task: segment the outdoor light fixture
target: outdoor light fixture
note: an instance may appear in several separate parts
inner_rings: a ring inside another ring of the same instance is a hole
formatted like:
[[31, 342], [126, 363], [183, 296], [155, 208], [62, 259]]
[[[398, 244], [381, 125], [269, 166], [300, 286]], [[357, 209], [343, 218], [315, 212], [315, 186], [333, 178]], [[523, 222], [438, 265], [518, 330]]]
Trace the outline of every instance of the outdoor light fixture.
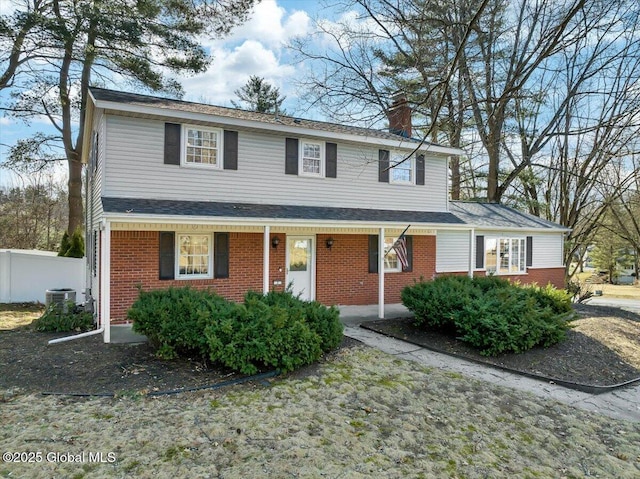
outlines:
[[278, 236], [274, 236], [272, 239], [272, 247], [276, 249], [280, 242], [280, 240]]
[[331, 237], [329, 237], [326, 241], [326, 247], [329, 249], [331, 249], [334, 243], [334, 239]]

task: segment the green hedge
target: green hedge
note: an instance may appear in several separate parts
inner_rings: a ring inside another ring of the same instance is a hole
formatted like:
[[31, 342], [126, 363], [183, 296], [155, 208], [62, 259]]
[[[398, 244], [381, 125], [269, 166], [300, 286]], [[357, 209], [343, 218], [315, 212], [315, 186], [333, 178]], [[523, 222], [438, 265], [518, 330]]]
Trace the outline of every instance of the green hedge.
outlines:
[[147, 336], [155, 347], [160, 357], [169, 358], [184, 355], [197, 354], [241, 372], [251, 374], [263, 367], [271, 367], [286, 372], [316, 361], [323, 353], [336, 347], [342, 341], [342, 326], [337, 308], [327, 308], [319, 303], [302, 301], [288, 292], [274, 292], [264, 295], [252, 292], [247, 293], [242, 304], [237, 304], [207, 291], [197, 291], [187, 287], [145, 292], [141, 290], [139, 298], [128, 312], [128, 318], [134, 320], [134, 330]]
[[94, 325], [94, 321], [93, 314], [85, 311], [77, 307], [74, 301], [68, 301], [63, 305], [51, 304], [43, 314], [43, 315], [33, 321], [32, 324], [36, 331], [45, 332], [84, 332], [92, 329]]
[[434, 329], [451, 333], [480, 350], [481, 354], [490, 355], [512, 352], [522, 352], [539, 345], [546, 347], [563, 340], [569, 327], [567, 321], [572, 313], [571, 299], [567, 293], [550, 287], [521, 286], [500, 278], [490, 277], [443, 276], [429, 282], [421, 282], [404, 288], [401, 294], [403, 303], [415, 316], [415, 325], [425, 329]]

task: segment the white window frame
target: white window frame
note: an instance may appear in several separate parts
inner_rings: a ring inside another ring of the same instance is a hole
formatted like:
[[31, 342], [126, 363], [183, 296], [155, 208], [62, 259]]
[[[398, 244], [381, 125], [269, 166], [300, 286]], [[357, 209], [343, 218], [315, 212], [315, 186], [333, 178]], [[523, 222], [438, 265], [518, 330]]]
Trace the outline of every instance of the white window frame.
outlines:
[[[415, 165], [415, 155], [412, 155], [403, 162], [407, 156], [407, 152], [395, 151], [391, 151], [390, 156], [389, 183], [403, 185], [415, 185], [416, 172]], [[400, 180], [394, 179], [394, 170], [396, 169], [395, 164], [402, 162], [399, 166], [398, 170], [404, 170], [409, 169], [411, 178], [410, 181]], [[410, 166], [407, 168], [407, 163]]]
[[[387, 260], [388, 256], [387, 254], [391, 249], [398, 239], [398, 237], [385, 236], [384, 241], [385, 245], [384, 256], [384, 263], [385, 267], [384, 269], [385, 273], [398, 273], [402, 272], [402, 266], [400, 262], [397, 258], [397, 256], [394, 249], [392, 254], [396, 255], [396, 266], [394, 267], [387, 267]], [[388, 248], [386, 246], [389, 242], [386, 240], [391, 240], [390, 245]]]
[[[299, 161], [298, 168], [299, 176], [304, 176], [321, 178], [325, 177], [325, 172], [326, 150], [326, 146], [325, 142], [316, 140], [306, 139], [299, 139], [299, 148], [298, 157]], [[304, 172], [304, 144], [318, 145], [320, 149], [320, 164], [318, 173]]]
[[[175, 278], [182, 280], [205, 279], [209, 279], [213, 278], [213, 258], [214, 252], [213, 233], [187, 232], [176, 232], [175, 237]], [[180, 239], [185, 236], [206, 236], [208, 240], [208, 274], [196, 274], [180, 273]]]
[[[223, 169], [223, 155], [224, 139], [223, 130], [219, 128], [208, 127], [200, 125], [184, 124], [182, 128], [181, 141], [181, 166], [212, 169]], [[217, 135], [216, 146], [216, 164], [189, 162], [187, 160], [188, 136], [189, 130], [201, 131], [205, 132], [214, 133]]]
[[[485, 238], [485, 249], [484, 254], [485, 266], [485, 270], [488, 274], [501, 275], [519, 275], [526, 274], [527, 270], [526, 260], [527, 246], [526, 238], [521, 236], [490, 236]], [[487, 259], [488, 255], [489, 245], [491, 241], [495, 241], [496, 249], [496, 263], [495, 270], [488, 268], [488, 263]], [[502, 242], [509, 241], [509, 250], [508, 267], [504, 268], [501, 263], [502, 256], [501, 249]], [[518, 246], [517, 270], [511, 270], [513, 257], [512, 259], [513, 246], [516, 242]]]

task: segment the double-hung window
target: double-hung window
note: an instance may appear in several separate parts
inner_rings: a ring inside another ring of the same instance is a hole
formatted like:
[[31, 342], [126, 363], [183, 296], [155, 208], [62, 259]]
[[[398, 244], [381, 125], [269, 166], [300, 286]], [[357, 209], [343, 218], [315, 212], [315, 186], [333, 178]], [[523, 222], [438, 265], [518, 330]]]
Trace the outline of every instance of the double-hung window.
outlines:
[[177, 277], [184, 279], [211, 278], [213, 270], [212, 239], [212, 235], [208, 234], [177, 234]]
[[300, 140], [300, 163], [299, 168], [300, 174], [308, 176], [315, 176], [320, 177], [324, 176], [324, 143], [310, 140]]
[[406, 154], [399, 152], [391, 152], [390, 164], [391, 168], [388, 182], [396, 184], [415, 184], [415, 177], [414, 170], [415, 162], [414, 156], [407, 158]]
[[222, 168], [222, 131], [218, 129], [191, 125], [184, 125], [183, 165], [193, 165], [217, 168]]
[[385, 237], [384, 240], [384, 268], [385, 272], [401, 272], [402, 268], [401, 264], [397, 256], [397, 252], [393, 247], [398, 238], [396, 237]]
[[526, 263], [526, 243], [525, 238], [487, 238], [485, 241], [485, 267], [488, 274], [518, 274], [526, 272], [525, 261]]

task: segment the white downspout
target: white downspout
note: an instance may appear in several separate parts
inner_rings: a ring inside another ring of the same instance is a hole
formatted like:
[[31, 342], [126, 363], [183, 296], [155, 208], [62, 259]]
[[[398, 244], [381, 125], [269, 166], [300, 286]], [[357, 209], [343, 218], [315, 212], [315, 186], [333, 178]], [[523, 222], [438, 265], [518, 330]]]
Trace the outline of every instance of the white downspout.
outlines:
[[470, 231], [470, 237], [469, 235], [470, 240], [469, 251], [469, 270], [468, 275], [471, 279], [474, 277], [475, 259], [476, 253], [475, 230], [473, 227]]
[[47, 344], [54, 344], [77, 339], [102, 333], [104, 342], [109, 344], [110, 340], [110, 305], [109, 301], [110, 291], [110, 267], [108, 260], [110, 253], [110, 223], [106, 220], [103, 224], [104, 228], [102, 232], [104, 236], [101, 247], [101, 272], [100, 270], [102, 292], [101, 290], [101, 301], [100, 305], [101, 309], [100, 320], [100, 324], [98, 329], [75, 335], [50, 340]]
[[379, 287], [378, 296], [378, 316], [380, 319], [384, 319], [385, 313], [385, 292], [384, 257], [384, 245], [385, 229], [381, 227], [379, 231], [378, 244], [378, 274], [379, 280], [378, 289]]
[[101, 257], [102, 267], [100, 272], [101, 274], [101, 287], [102, 291], [101, 304], [101, 322], [104, 332], [103, 339], [105, 343], [110, 343], [110, 246], [111, 238], [110, 223], [107, 219], [104, 223], [104, 239], [101, 251]]
[[270, 290], [270, 276], [269, 272], [270, 264], [270, 226], [266, 225], [268, 226], [264, 226], [263, 247], [263, 294], [268, 294]]

